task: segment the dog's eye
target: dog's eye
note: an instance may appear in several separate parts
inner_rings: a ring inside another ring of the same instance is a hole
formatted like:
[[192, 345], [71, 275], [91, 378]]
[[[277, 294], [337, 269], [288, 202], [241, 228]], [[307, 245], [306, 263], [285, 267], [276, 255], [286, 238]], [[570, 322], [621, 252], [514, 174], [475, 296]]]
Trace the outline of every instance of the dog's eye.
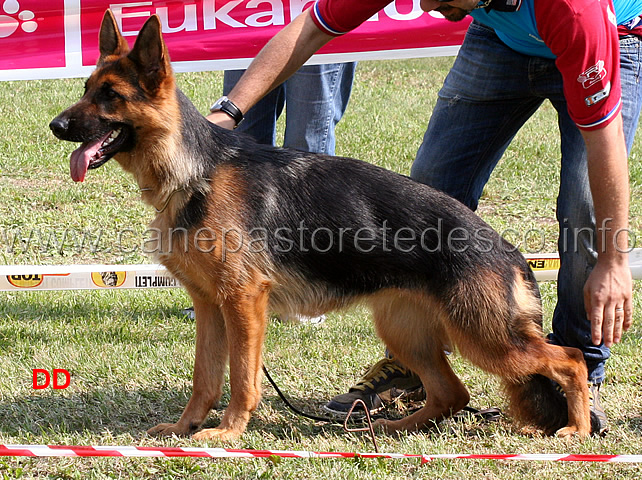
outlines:
[[117, 91], [112, 88], [110, 84], [106, 83], [102, 85], [100, 92], [104, 99], [109, 100], [113, 100], [119, 98], [121, 98], [121, 96]]

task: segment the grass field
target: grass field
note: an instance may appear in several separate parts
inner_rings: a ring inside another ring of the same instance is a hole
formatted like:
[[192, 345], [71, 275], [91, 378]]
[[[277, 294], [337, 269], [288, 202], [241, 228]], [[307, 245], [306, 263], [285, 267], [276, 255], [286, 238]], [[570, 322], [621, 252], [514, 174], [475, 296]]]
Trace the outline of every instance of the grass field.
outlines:
[[[223, 446], [184, 438], [157, 439], [146, 436], [145, 430], [161, 421], [176, 421], [190, 396], [194, 345], [194, 323], [179, 312], [191, 302], [180, 289], [151, 291], [0, 293], [0, 444], [40, 444], [180, 446]], [[143, 251], [144, 234], [153, 213], [139, 201], [138, 186], [113, 161], [90, 174], [84, 184], [74, 184], [69, 177], [68, 158], [73, 145], [55, 140], [47, 126], [50, 120], [82, 93], [83, 80], [0, 82], [0, 264], [150, 263]], [[423, 465], [415, 460], [269, 460], [0, 458], [1, 478], [181, 478], [375, 478], [580, 479], [641, 478], [642, 466], [568, 463], [439, 460]], [[635, 325], [614, 349], [603, 394], [612, 430], [605, 439], [567, 440], [522, 436], [507, 416], [497, 423], [481, 423], [471, 418], [445, 422], [432, 431], [395, 437], [377, 436], [381, 451], [405, 453], [560, 453], [637, 454], [642, 451], [642, 354], [642, 290], [637, 283]], [[351, 104], [338, 132], [338, 154], [358, 157], [407, 174], [420, 142], [439, 87], [453, 59], [439, 58], [407, 61], [363, 62], [359, 65]], [[270, 322], [264, 358], [273, 377], [297, 406], [315, 414], [332, 395], [344, 392], [383, 351], [363, 309], [331, 314], [321, 326], [292, 326]], [[554, 213], [559, 164], [556, 122], [553, 108], [546, 104], [525, 126], [506, 153], [484, 193], [479, 214], [525, 251], [555, 252], [556, 228]], [[366, 434], [344, 432], [340, 427], [312, 422], [290, 413], [265, 381], [264, 399], [243, 437], [230, 445], [239, 448], [358, 452], [373, 450]], [[473, 407], [506, 406], [497, 381], [453, 354], [453, 367], [471, 390]], [[221, 94], [221, 73], [179, 74], [179, 84], [202, 112]], [[631, 228], [639, 237], [642, 232], [642, 146], [638, 140], [630, 158], [632, 194]], [[65, 368], [73, 374], [67, 390], [32, 390], [33, 368]], [[545, 329], [549, 329], [556, 285], [544, 282]], [[207, 425], [217, 425], [221, 410], [213, 411]], [[222, 404], [230, 400], [227, 388]]]

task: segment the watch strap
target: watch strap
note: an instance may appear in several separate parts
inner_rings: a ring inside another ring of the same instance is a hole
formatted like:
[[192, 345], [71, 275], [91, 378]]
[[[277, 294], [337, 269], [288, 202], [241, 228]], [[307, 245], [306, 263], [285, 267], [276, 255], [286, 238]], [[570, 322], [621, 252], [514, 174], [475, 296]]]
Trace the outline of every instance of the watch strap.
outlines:
[[230, 100], [226, 96], [222, 96], [210, 109], [211, 112], [222, 111], [231, 117], [235, 122], [235, 128], [244, 120], [244, 116], [240, 109]]

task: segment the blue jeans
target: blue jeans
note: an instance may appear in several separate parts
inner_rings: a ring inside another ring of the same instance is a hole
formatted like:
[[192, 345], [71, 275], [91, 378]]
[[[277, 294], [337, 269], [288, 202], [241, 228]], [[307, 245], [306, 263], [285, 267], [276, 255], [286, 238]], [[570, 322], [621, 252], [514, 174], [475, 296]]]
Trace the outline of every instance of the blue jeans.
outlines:
[[[558, 112], [558, 123], [561, 139], [561, 171], [556, 213], [560, 228], [558, 245], [561, 263], [558, 279], [557, 305], [553, 317], [553, 331], [549, 338], [553, 344], [576, 347], [583, 351], [589, 372], [589, 381], [600, 384], [605, 377], [604, 366], [611, 352], [605, 347], [592, 345], [590, 324], [584, 307], [583, 287], [597, 259], [595, 241], [597, 237], [592, 198], [589, 186], [585, 145], [580, 132], [568, 114], [562, 87], [562, 77], [553, 60], [523, 55], [512, 50], [499, 40], [492, 29], [473, 21], [457, 58], [445, 81], [411, 172], [414, 179], [444, 191], [475, 210], [483, 189], [500, 158], [516, 133], [547, 98]], [[630, 36], [621, 39], [621, 72], [623, 95], [623, 117], [627, 146], [630, 151], [642, 104], [642, 86], [639, 81], [641, 62], [641, 39]]]
[[[244, 122], [237, 129], [249, 134], [261, 143], [274, 145], [276, 141], [276, 123], [285, 105], [286, 111], [286, 123], [284, 141], [284, 146], [317, 153], [335, 154], [335, 128], [346, 110], [352, 87], [356, 62], [302, 66], [292, 77], [272, 91], [246, 113]], [[224, 95], [228, 94], [242, 74], [243, 70], [225, 71], [224, 78]]]

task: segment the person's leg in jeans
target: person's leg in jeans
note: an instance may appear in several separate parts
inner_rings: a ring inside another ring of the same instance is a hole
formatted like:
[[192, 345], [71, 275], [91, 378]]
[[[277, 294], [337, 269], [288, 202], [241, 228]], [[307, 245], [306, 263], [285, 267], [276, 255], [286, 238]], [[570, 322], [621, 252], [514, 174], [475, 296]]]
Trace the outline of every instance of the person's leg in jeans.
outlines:
[[286, 81], [286, 125], [284, 139], [284, 146], [317, 153], [325, 153], [334, 156], [336, 143], [335, 136], [335, 129], [337, 124], [341, 119], [347, 107], [350, 96], [355, 70], [356, 62], [303, 66], [293, 77]]
[[544, 98], [533, 94], [529, 86], [529, 66], [532, 58], [520, 54], [505, 46], [492, 30], [474, 22], [470, 27], [458, 56], [441, 89], [427, 129], [411, 170], [411, 178], [445, 192], [475, 211], [480, 197], [493, 170], [516, 133], [543, 102]]
[[627, 150], [630, 154], [642, 107], [642, 82], [640, 77], [642, 66], [642, 39], [634, 34], [620, 39], [620, 58], [622, 90], [622, 110], [624, 133], [627, 146]]
[[[605, 363], [610, 355], [610, 350], [602, 345], [596, 347], [591, 340], [591, 331], [583, 300], [583, 287], [597, 259], [596, 241], [603, 228], [609, 228], [608, 223], [596, 226], [590, 189], [584, 144], [581, 134], [568, 115], [565, 100], [560, 96], [550, 99], [558, 111], [562, 143], [561, 181], [557, 214], [560, 225], [559, 245], [561, 264], [558, 280], [558, 302], [554, 315], [552, 341], [557, 344], [577, 347], [583, 351], [589, 372], [589, 383], [601, 384], [605, 377]], [[642, 43], [638, 37], [632, 36], [621, 40], [622, 113], [627, 150], [631, 150], [642, 104], [642, 87], [638, 76], [641, 65], [640, 51]], [[561, 94], [561, 77], [558, 88]]]
[[[316, 153], [335, 154], [335, 128], [346, 110], [350, 96], [356, 66], [355, 62], [303, 66], [292, 77], [272, 91], [245, 114], [245, 119], [237, 130], [249, 134], [261, 143], [276, 145], [276, 123], [285, 105], [286, 113], [286, 125], [283, 146]], [[242, 69], [224, 72], [224, 96], [230, 91], [243, 73]]]
[[[553, 331], [549, 338], [552, 343], [579, 348], [583, 353], [588, 369], [588, 379], [593, 399], [593, 409], [601, 421], [601, 434], [607, 431], [607, 418], [600, 405], [599, 388], [605, 378], [605, 365], [611, 351], [603, 345], [593, 345], [591, 337], [591, 325], [586, 313], [583, 294], [584, 285], [597, 259], [597, 240], [603, 228], [609, 228], [608, 223], [596, 226], [592, 199], [588, 177], [588, 171], [585, 148], [582, 136], [568, 115], [566, 104], [563, 98], [561, 78], [558, 78], [557, 95], [551, 95], [551, 101], [558, 111], [562, 145], [561, 182], [557, 205], [557, 216], [560, 226], [559, 248], [561, 263], [558, 278], [558, 301], [553, 317]], [[622, 95], [622, 115], [626, 143], [629, 153], [633, 142], [642, 104], [642, 87], [639, 81], [642, 42], [639, 37], [631, 36], [620, 40]]]

